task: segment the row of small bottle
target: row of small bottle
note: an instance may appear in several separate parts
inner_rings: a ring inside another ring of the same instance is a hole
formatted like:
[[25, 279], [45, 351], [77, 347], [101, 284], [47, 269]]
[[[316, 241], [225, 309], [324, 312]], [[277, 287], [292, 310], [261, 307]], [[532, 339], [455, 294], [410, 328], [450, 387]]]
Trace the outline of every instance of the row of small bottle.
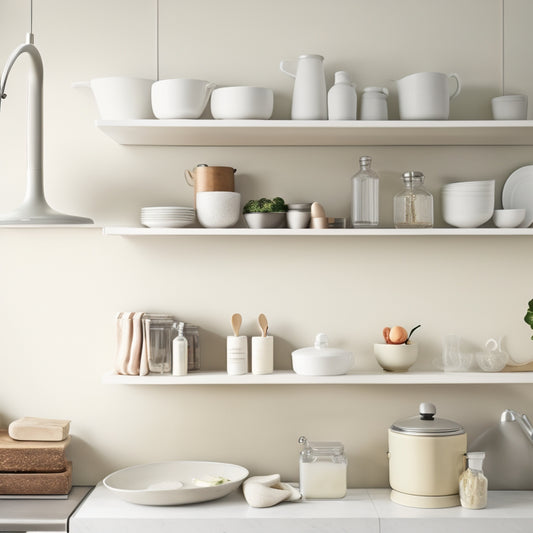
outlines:
[[[395, 195], [393, 204], [394, 214], [394, 224], [396, 228], [429, 228], [433, 226], [433, 196], [423, 187], [424, 175], [417, 171], [409, 171], [402, 174], [404, 189]], [[361, 170], [352, 177], [352, 196], [351, 217], [352, 227], [376, 227], [379, 223], [379, 176], [371, 167], [372, 158], [368, 156], [363, 156], [359, 159]]]
[[[343, 71], [339, 71], [335, 73], [335, 83], [328, 92], [328, 120], [357, 120], [357, 98], [356, 87], [351, 81], [347, 72]], [[389, 93], [387, 88], [377, 87], [368, 87], [363, 90], [359, 115], [359, 120], [388, 120], [388, 111], [387, 98]]]

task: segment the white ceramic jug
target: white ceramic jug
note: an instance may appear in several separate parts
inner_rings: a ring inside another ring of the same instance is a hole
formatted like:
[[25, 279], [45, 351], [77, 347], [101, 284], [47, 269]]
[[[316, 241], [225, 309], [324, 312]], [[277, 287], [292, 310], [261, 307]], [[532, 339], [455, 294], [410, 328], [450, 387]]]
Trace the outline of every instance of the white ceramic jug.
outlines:
[[[397, 81], [399, 105], [400, 120], [444, 120], [448, 119], [449, 113], [449, 104], [461, 92], [461, 83], [457, 73], [447, 74], [436, 72], [422, 72], [409, 75]], [[451, 78], [455, 79], [457, 86], [456, 90], [450, 94], [449, 81]]]
[[[327, 120], [326, 87], [323, 63], [324, 57], [317, 55], [302, 55], [296, 60], [281, 61], [280, 66], [281, 71], [295, 79], [292, 102], [291, 118], [297, 120]], [[291, 72], [293, 66], [295, 73]]]

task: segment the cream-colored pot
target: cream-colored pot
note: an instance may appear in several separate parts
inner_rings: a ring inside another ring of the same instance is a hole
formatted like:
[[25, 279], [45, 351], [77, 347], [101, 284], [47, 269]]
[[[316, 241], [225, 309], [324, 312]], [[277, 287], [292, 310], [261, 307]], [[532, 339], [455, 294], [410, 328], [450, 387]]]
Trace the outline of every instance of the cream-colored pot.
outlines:
[[435, 508], [459, 505], [458, 490], [458, 479], [464, 468], [464, 455], [467, 449], [467, 436], [463, 427], [450, 420], [435, 418], [436, 409], [434, 405], [429, 403], [421, 403], [420, 408], [420, 415], [395, 422], [389, 429], [388, 435], [389, 443], [389, 478], [392, 491], [391, 498], [398, 503], [414, 507]]

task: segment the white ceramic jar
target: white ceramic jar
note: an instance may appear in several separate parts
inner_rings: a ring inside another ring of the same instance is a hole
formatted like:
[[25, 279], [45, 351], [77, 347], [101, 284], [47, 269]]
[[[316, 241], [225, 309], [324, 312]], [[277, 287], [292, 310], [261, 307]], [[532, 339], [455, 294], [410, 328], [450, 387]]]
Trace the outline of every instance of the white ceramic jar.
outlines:
[[368, 87], [364, 89], [361, 99], [360, 116], [360, 120], [388, 120], [388, 108], [387, 99], [389, 92], [387, 88], [375, 87]]
[[347, 72], [343, 71], [339, 71], [335, 73], [335, 82], [328, 92], [328, 120], [355, 120], [357, 112], [357, 97], [355, 85], [351, 81]]

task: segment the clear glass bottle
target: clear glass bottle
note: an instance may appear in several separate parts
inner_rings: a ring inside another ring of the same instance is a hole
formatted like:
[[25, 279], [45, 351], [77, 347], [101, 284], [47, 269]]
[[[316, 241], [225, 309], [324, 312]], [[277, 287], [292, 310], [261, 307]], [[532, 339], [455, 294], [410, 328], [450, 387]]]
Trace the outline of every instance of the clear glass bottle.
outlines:
[[424, 176], [421, 172], [415, 171], [409, 171], [402, 174], [402, 178], [404, 185], [404, 189], [394, 197], [394, 223], [396, 228], [429, 228], [433, 226], [433, 196], [423, 186], [424, 180]]
[[461, 475], [459, 479], [459, 492], [461, 505], [466, 508], [471, 509], [481, 509], [485, 508], [487, 504], [488, 486], [488, 482], [483, 473], [482, 467], [485, 456], [485, 452], [467, 452], [468, 467]]
[[339, 442], [311, 442], [302, 436], [298, 442], [304, 446], [300, 453], [300, 463], [299, 467], [300, 477], [300, 491], [304, 499], [335, 499], [342, 498], [346, 495], [347, 487], [347, 460], [344, 454], [344, 445]]
[[148, 357], [148, 365], [150, 373], [170, 373], [172, 364], [172, 341], [177, 331], [174, 326], [175, 321], [174, 317], [167, 315], [146, 314], [143, 318], [143, 321], [146, 337]]
[[377, 226], [379, 222], [379, 175], [371, 169], [372, 158], [369, 156], [363, 156], [359, 158], [360, 170], [352, 178], [352, 197], [351, 218], [353, 227], [360, 227]]

